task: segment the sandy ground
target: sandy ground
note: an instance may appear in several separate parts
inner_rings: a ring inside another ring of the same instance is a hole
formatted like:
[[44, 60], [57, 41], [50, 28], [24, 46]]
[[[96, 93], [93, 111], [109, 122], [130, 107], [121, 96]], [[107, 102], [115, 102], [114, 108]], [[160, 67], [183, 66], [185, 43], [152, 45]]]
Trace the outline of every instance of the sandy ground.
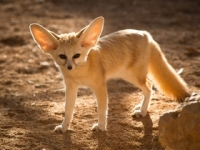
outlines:
[[121, 0], [100, 0], [96, 1], [88, 0], [62, 0], [58, 1], [54, 0], [0, 0], [0, 119], [0, 149], [5, 150], [13, 150], [17, 149], [24, 150], [32, 149], [43, 150], [71, 150], [88, 149], [111, 150], [163, 150], [158, 141], [158, 125], [159, 115], [166, 111], [176, 107], [177, 103], [163, 95], [158, 90], [154, 94], [148, 116], [140, 119], [136, 119], [131, 116], [133, 107], [141, 101], [143, 95], [140, 90], [132, 85], [121, 80], [109, 81], [108, 86], [109, 99], [108, 128], [108, 132], [95, 132], [91, 131], [92, 125], [97, 122], [97, 107], [94, 95], [89, 89], [79, 89], [72, 125], [74, 131], [70, 131], [64, 134], [58, 134], [53, 132], [54, 127], [62, 122], [64, 115], [64, 88], [61, 75], [55, 66], [51, 58], [40, 51], [32, 39], [28, 27], [30, 23], [38, 23], [59, 34], [80, 30], [98, 16], [104, 16], [105, 20], [105, 24], [103, 35], [122, 29], [131, 28], [149, 31], [160, 45], [171, 65], [177, 70], [184, 68], [181, 75], [188, 84], [191, 91], [200, 92], [200, 27], [200, 1], [176, 1], [170, 0], [166, 1], [154, 0], [149, 1], [141, 0], [129, 0], [125, 1]]

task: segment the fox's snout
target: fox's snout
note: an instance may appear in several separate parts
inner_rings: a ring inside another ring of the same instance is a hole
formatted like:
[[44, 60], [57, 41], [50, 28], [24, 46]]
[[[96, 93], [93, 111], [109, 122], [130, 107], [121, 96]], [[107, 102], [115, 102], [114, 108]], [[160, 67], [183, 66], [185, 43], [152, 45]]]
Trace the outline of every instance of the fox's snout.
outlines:
[[66, 69], [71, 70], [73, 69], [75, 65], [72, 61], [68, 60], [69, 61], [66, 61], [65, 65], [64, 65]]
[[72, 66], [70, 65], [68, 65], [67, 68], [68, 70], [72, 70]]

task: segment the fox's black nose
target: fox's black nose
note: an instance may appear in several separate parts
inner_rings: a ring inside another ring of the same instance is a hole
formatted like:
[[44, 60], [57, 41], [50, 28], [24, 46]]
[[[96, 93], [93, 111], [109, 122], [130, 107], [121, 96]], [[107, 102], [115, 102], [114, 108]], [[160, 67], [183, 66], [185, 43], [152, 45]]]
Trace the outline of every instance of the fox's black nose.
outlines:
[[72, 68], [72, 66], [70, 65], [67, 67], [70, 71]]

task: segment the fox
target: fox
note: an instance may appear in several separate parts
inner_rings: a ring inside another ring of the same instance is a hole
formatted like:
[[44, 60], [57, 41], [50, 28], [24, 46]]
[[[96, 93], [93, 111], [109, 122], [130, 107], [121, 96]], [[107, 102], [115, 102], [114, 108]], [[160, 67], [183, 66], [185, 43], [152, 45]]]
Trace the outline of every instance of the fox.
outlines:
[[47, 29], [41, 25], [36, 23], [33, 23], [29, 26], [32, 37], [42, 51], [52, 57], [62, 74], [65, 87], [65, 115], [61, 124], [55, 127], [54, 131], [63, 133], [71, 129], [70, 124], [73, 118], [73, 112], [77, 95], [78, 88], [83, 86], [91, 89], [96, 97], [98, 114], [98, 122], [93, 125], [92, 130], [105, 131], [107, 130], [108, 98], [107, 86], [106, 85], [108, 79], [122, 79], [128, 81], [143, 91], [144, 96], [139, 104], [134, 107], [132, 115], [136, 117], [146, 117], [153, 92], [152, 86], [154, 85], [163, 93], [167, 96], [179, 102], [183, 101], [185, 98], [190, 96], [190, 93], [186, 83], [176, 72], [168, 62], [159, 45], [153, 38], [149, 32], [141, 30], [129, 29], [120, 30], [101, 37], [101, 35], [104, 25], [104, 18], [101, 16], [95, 19], [88, 25], [79, 31], [75, 32], [60, 34], [59, 35]]

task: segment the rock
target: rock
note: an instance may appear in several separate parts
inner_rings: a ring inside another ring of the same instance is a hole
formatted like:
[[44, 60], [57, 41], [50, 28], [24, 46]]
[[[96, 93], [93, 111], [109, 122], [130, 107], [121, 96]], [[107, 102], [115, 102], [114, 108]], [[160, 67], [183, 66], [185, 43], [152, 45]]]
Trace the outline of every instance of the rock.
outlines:
[[160, 117], [158, 130], [159, 132], [159, 141], [163, 147], [167, 150], [200, 150], [200, 95], [194, 94], [190, 97], [186, 98], [185, 102], [179, 105], [175, 110], [169, 111], [165, 113]]

